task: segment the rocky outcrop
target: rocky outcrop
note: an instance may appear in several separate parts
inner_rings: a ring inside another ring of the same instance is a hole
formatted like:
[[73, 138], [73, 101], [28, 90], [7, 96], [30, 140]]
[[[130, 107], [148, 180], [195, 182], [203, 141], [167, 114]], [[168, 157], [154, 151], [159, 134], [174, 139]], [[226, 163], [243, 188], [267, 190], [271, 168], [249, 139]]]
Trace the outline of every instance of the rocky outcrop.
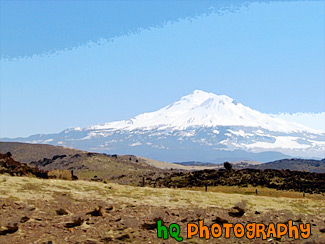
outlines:
[[0, 173], [2, 174], [6, 173], [13, 176], [28, 176], [32, 175], [37, 177], [40, 178], [48, 178], [48, 176], [47, 171], [44, 171], [39, 169], [35, 167], [32, 167], [14, 160], [10, 152], [5, 153], [7, 154], [0, 154]]

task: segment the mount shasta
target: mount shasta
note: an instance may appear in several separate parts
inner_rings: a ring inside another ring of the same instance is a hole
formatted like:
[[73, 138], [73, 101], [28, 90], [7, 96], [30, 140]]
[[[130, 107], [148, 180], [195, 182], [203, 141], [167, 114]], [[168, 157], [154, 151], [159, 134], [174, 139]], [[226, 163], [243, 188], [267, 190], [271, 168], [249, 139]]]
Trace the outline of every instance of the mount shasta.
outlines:
[[141, 114], [131, 119], [113, 122], [82, 128], [71, 128], [55, 134], [43, 134], [33, 135], [26, 138], [2, 139], [2, 141], [11, 141], [57, 145], [92, 151], [121, 154], [133, 154], [165, 161], [185, 161], [194, 160], [220, 163], [224, 161], [245, 160], [268, 161], [288, 157], [312, 157], [325, 158], [325, 132], [314, 130], [302, 125], [285, 121], [254, 110], [224, 95], [217, 95], [198, 90], [194, 92], [167, 106], [157, 111]]

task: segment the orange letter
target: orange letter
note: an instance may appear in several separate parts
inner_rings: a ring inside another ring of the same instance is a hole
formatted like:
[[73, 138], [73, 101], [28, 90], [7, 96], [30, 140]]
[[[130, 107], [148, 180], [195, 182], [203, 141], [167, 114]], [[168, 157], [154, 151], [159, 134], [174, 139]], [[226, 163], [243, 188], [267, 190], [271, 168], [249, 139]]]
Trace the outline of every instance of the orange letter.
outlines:
[[[192, 236], [196, 235], [198, 231], [198, 226], [196, 224], [192, 223], [188, 224], [187, 225], [187, 236], [189, 239], [193, 237]], [[192, 231], [192, 227], [194, 227], [194, 231]]]
[[[254, 223], [250, 223], [246, 225], [246, 231], [247, 229], [246, 236], [248, 239], [253, 239], [255, 236], [255, 230], [256, 224]], [[250, 232], [252, 233], [249, 233]]]
[[[219, 224], [213, 224], [211, 227], [211, 233], [214, 238], [219, 238], [222, 234], [222, 230]], [[215, 228], [219, 229], [218, 230], [217, 235], [215, 232]]]
[[[234, 229], [234, 233], [237, 238], [239, 238], [243, 237], [245, 233], [244, 226], [242, 224], [238, 223], [236, 225], [235, 223]], [[238, 230], [238, 229], [240, 229], [239, 233]]]
[[[311, 229], [310, 224], [306, 224], [306, 229], [304, 228], [304, 224], [300, 224], [301, 236], [301, 237], [305, 239], [309, 237], [311, 233]], [[307, 233], [304, 233], [305, 232]]]
[[262, 235], [262, 239], [264, 240], [266, 239], [265, 226], [265, 225], [261, 223], [257, 223], [259, 224], [256, 224], [256, 237], [259, 238], [260, 236], [260, 232]]
[[275, 238], [277, 237], [274, 224], [272, 223], [270, 223], [267, 230], [267, 237], [269, 238], [272, 233], [272, 237]]
[[234, 227], [233, 226], [233, 224], [225, 223], [224, 222], [223, 226], [226, 230], [225, 234], [225, 238], [230, 238], [230, 228]]
[[[280, 238], [287, 233], [287, 225], [280, 223], [278, 224], [277, 225], [277, 237]], [[281, 230], [281, 226], [282, 227], [284, 228], [282, 232]]]
[[289, 220], [288, 223], [288, 234], [291, 239], [293, 236], [293, 231], [294, 233], [294, 239], [298, 239], [299, 235], [299, 231], [297, 226], [293, 225], [293, 221], [291, 220]]
[[[209, 228], [203, 224], [203, 223], [202, 219], [200, 222], [199, 220], [199, 237], [202, 238], [204, 237], [205, 239], [209, 239], [210, 237], [210, 235]], [[205, 237], [204, 236], [203, 232], [205, 232]]]

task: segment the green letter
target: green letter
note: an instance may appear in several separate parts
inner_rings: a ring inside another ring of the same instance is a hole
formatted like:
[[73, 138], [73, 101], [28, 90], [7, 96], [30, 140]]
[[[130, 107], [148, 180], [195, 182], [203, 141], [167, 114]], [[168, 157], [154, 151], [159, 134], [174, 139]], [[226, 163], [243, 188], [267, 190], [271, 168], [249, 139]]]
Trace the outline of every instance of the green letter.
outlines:
[[[173, 225], [172, 223], [169, 227], [170, 236], [172, 237], [179, 242], [183, 240], [183, 238], [179, 236], [180, 232], [180, 228], [178, 224], [173, 223]], [[174, 231], [173, 229], [175, 228], [176, 230]]]
[[162, 233], [160, 232], [163, 232], [163, 239], [168, 239], [168, 231], [166, 227], [162, 225], [162, 221], [160, 220], [158, 220], [157, 223], [157, 234], [158, 238], [162, 238]]

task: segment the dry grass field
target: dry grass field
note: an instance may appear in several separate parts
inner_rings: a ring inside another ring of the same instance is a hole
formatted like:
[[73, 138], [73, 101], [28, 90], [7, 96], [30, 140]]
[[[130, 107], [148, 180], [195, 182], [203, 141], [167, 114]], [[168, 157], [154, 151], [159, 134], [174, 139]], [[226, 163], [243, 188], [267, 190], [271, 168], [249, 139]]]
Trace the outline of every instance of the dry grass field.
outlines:
[[[303, 194], [303, 193], [291, 190], [278, 190], [265, 187], [258, 186], [256, 187], [250, 186], [246, 187], [230, 186], [223, 186], [219, 185], [221, 186], [210, 186], [207, 188], [208, 192], [228, 193], [231, 194], [239, 194], [255, 196], [255, 195], [261, 196], [274, 197], [278, 198], [279, 197], [289, 198], [300, 199], [324, 200], [325, 198], [324, 194], [311, 194], [307, 193]], [[188, 190], [201, 191], [205, 191], [205, 187], [192, 187], [190, 188], [184, 188]], [[256, 190], [257, 190], [257, 194], [256, 195]]]
[[[207, 192], [197, 189], [177, 189], [142, 187], [136, 187], [111, 183], [105, 184], [101, 182], [77, 181], [69, 181], [52, 179], [48, 180], [26, 177], [14, 177], [0, 174], [0, 243], [135, 243], [177, 243], [173, 238], [166, 240], [158, 239], [155, 224], [158, 219], [162, 219], [166, 225], [176, 222], [180, 225], [184, 243], [325, 243], [325, 234], [320, 232], [325, 228], [325, 198], [320, 195], [307, 195], [304, 199], [300, 193], [288, 192], [279, 192], [271, 190], [258, 188], [259, 195], [255, 196], [255, 189], [230, 187], [221, 187], [209, 188]], [[246, 223], [251, 222], [272, 223], [285, 223], [289, 220], [293, 220], [297, 223], [310, 223], [312, 227], [312, 235], [307, 239], [293, 240], [285, 236], [278, 240], [272, 238], [267, 240], [258, 239], [250, 240], [243, 238], [237, 239], [233, 236], [229, 239], [222, 238], [206, 240], [197, 238], [186, 239], [186, 224], [203, 220], [207, 226], [217, 222], [219, 218], [230, 223]], [[239, 206], [246, 211], [242, 217], [232, 217], [229, 213], [234, 206]]]

